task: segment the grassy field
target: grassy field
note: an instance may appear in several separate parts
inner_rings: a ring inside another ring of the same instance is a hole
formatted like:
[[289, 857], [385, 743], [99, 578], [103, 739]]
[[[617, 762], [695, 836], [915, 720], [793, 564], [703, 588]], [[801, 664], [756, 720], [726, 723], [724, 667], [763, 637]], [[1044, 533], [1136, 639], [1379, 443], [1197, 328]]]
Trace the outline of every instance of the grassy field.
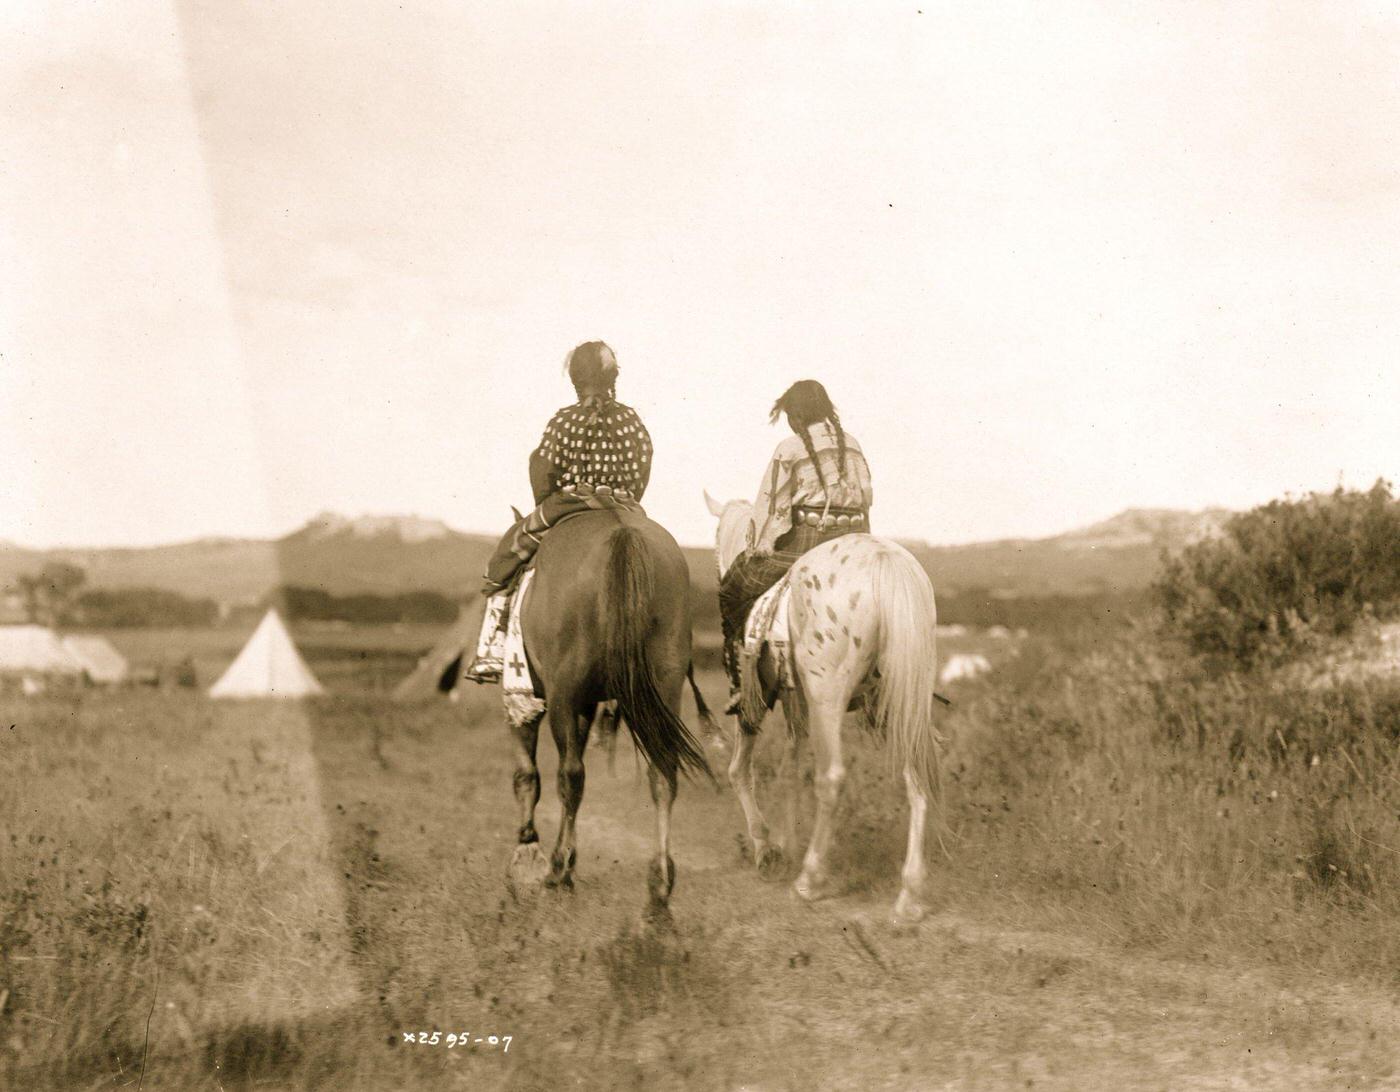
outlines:
[[[916, 930], [887, 925], [903, 848], [905, 810], [874, 740], [856, 738], [836, 843], [846, 893], [814, 908], [759, 878], [740, 857], [740, 811], [729, 789], [687, 784], [677, 805], [675, 931], [648, 931], [639, 924], [653, 819], [644, 780], [626, 743], [612, 767], [595, 748], [580, 823], [579, 887], [571, 894], [512, 895], [503, 880], [514, 827], [509, 746], [493, 691], [472, 689], [461, 703], [391, 704], [383, 692], [432, 641], [432, 632], [297, 632], [332, 696], [303, 705], [209, 702], [196, 690], [138, 690], [8, 702], [0, 710], [0, 1087], [217, 1089], [658, 1088], [1393, 1087], [1400, 1079], [1397, 912], [1400, 691], [1383, 679], [1319, 688], [1196, 678], [1125, 628], [1080, 645], [1034, 640], [1001, 651], [996, 674], [955, 689], [941, 838], [931, 852], [934, 915]], [[125, 634], [127, 654], [151, 660], [194, 646], [206, 686], [243, 635]], [[811, 806], [806, 766], [785, 767], [778, 721], [760, 751], [766, 803], [791, 779], [807, 794], [792, 836], [795, 861]], [[556, 818], [552, 746], [542, 743], [544, 837]], [[403, 1038], [425, 1029], [443, 1038], [426, 1046]]]
[[[448, 627], [428, 624], [350, 626], [342, 623], [300, 623], [290, 628], [300, 652], [328, 691], [341, 694], [385, 694], [412, 671], [419, 657], [431, 649]], [[247, 625], [202, 629], [118, 629], [101, 631], [136, 667], [161, 668], [169, 678], [171, 669], [187, 657], [193, 660], [199, 685], [206, 690], [230, 664], [255, 627], [257, 619]], [[1014, 650], [1013, 643], [974, 631], [940, 641], [943, 657], [959, 652], [979, 652], [993, 662], [1004, 661]], [[693, 649], [697, 669], [720, 670], [720, 636], [717, 628], [697, 627]], [[714, 696], [724, 693], [724, 686], [716, 681]]]

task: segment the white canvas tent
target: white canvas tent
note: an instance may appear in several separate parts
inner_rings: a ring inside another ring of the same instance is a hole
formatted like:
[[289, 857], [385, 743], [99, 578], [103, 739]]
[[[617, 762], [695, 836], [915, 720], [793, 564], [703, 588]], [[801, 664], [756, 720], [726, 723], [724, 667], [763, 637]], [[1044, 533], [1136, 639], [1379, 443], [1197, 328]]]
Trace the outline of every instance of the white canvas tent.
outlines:
[[20, 679], [26, 693], [36, 693], [42, 691], [45, 680], [56, 679], [74, 682], [82, 678], [83, 666], [51, 629], [38, 625], [0, 626], [0, 676]]
[[124, 682], [130, 673], [127, 661], [106, 639], [99, 636], [70, 635], [61, 640], [66, 649], [82, 666], [84, 672], [92, 683], [113, 685]]
[[269, 610], [238, 656], [209, 692], [212, 698], [295, 698], [320, 694], [324, 691], [296, 649], [280, 617], [275, 610]]

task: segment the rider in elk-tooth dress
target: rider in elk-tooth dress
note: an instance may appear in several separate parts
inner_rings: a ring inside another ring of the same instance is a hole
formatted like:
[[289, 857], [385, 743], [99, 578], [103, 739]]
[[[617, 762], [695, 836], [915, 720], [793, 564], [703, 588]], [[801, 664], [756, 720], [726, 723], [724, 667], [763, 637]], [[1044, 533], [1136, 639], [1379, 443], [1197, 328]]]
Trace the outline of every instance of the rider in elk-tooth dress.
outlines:
[[748, 549], [737, 558], [721, 580], [719, 595], [724, 641], [724, 662], [732, 684], [728, 712], [737, 713], [739, 700], [739, 654], [745, 618], [756, 600], [783, 576], [804, 552], [840, 535], [870, 531], [869, 512], [873, 499], [869, 469], [859, 443], [843, 427], [825, 388], [816, 380], [803, 380], [793, 384], [772, 406], [770, 423], [785, 413], [793, 434], [778, 445], [766, 470], [753, 510]]
[[651, 438], [636, 411], [616, 401], [615, 389], [618, 367], [613, 350], [600, 340], [578, 345], [567, 357], [567, 369], [579, 400], [555, 413], [529, 463], [529, 476], [536, 508], [507, 531], [487, 565], [482, 595], [488, 597], [475, 659], [462, 676], [474, 682], [500, 681], [502, 640], [508, 602], [520, 573], [533, 557], [545, 532], [562, 518], [585, 510], [608, 509], [641, 510], [640, 501], [650, 479], [653, 451]]

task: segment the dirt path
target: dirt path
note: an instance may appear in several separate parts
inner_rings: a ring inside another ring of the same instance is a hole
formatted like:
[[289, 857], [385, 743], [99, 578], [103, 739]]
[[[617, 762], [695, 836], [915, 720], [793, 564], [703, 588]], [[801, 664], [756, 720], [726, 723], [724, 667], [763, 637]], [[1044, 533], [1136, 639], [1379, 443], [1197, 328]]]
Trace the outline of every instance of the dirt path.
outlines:
[[[955, 890], [938, 895], [933, 916], [916, 929], [894, 929], [885, 916], [894, 891], [838, 898], [813, 908], [796, 901], [785, 883], [765, 883], [738, 859], [740, 816], [732, 794], [695, 784], [684, 788], [676, 813], [675, 934], [654, 936], [637, 928], [654, 820], [645, 781], [624, 743], [612, 775], [602, 754], [590, 752], [576, 892], [512, 899], [503, 882], [513, 828], [508, 747], [488, 705], [477, 729], [446, 721], [381, 743], [382, 764], [357, 734], [325, 731], [316, 742], [325, 802], [346, 878], [351, 932], [365, 1000], [383, 1026], [382, 1046], [365, 1045], [366, 1085], [387, 1071], [404, 1087], [817, 1088], [1400, 1088], [1400, 1011], [1392, 1000], [1353, 990], [1280, 983], [1254, 968], [1192, 966], [1124, 955], [1092, 939], [994, 929], [978, 922]], [[459, 1027], [514, 1037], [509, 1054], [403, 1044], [403, 1030]], [[545, 788], [540, 814], [546, 846], [556, 826], [552, 744], [540, 747]]]

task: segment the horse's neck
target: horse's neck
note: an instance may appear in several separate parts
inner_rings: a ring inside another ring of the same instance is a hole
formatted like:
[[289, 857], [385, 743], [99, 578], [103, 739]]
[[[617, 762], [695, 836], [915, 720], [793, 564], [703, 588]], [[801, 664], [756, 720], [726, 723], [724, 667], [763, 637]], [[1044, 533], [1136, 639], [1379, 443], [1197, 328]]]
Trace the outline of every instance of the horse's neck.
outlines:
[[752, 506], [748, 504], [736, 505], [731, 510], [726, 512], [717, 541], [717, 563], [722, 577], [748, 544], [748, 530], [751, 520]]

